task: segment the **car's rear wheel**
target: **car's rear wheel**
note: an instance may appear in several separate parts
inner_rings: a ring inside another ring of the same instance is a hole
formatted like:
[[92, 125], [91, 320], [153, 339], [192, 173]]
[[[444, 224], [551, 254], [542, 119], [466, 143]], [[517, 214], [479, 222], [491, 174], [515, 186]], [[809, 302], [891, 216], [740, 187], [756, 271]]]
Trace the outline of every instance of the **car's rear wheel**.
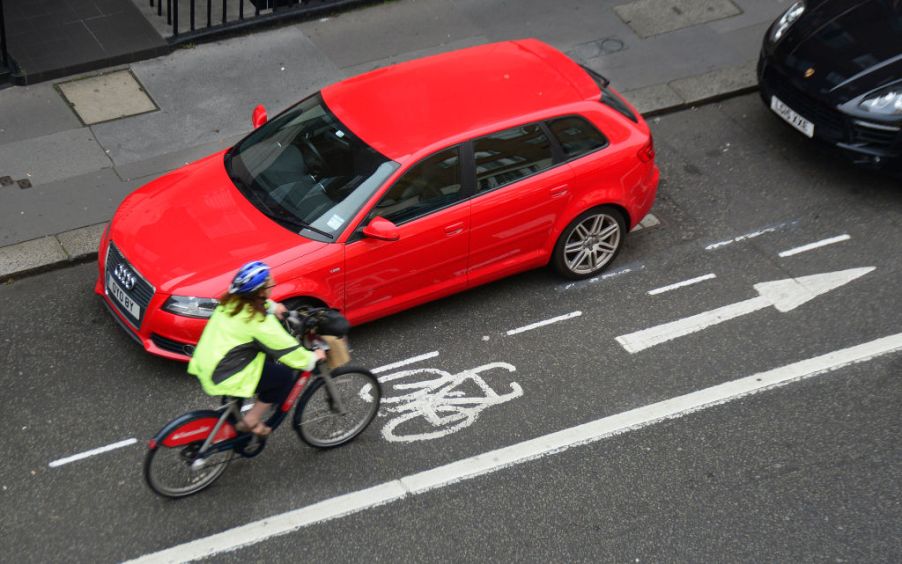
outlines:
[[626, 221], [623, 213], [613, 206], [601, 206], [583, 212], [566, 227], [558, 239], [553, 253], [552, 264], [561, 275], [573, 279], [583, 279], [597, 274], [606, 268], [614, 259], [621, 249], [626, 233]]

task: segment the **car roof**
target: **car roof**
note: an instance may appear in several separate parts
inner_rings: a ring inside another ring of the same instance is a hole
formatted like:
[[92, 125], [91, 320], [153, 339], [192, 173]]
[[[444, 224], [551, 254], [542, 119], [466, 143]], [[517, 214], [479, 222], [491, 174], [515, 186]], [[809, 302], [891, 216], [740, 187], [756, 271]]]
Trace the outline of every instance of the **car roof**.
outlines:
[[339, 120], [370, 145], [389, 158], [400, 161], [421, 149], [462, 134], [531, 113], [600, 96], [599, 86], [573, 60], [551, 46], [533, 38], [477, 46], [385, 67], [331, 85], [322, 90], [323, 99]]

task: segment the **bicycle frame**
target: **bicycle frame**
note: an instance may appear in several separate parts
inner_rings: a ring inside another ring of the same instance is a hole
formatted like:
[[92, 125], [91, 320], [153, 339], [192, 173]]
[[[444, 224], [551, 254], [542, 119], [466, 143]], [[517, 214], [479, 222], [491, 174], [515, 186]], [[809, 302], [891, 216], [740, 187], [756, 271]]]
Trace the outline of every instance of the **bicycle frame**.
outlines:
[[[213, 454], [233, 449], [242, 456], [249, 457], [259, 453], [245, 454], [243, 450], [256, 436], [251, 433], [239, 433], [235, 428], [233, 423], [242, 420], [241, 409], [242, 398], [232, 398], [223, 405], [214, 410], [202, 410], [189, 412], [169, 423], [150, 441], [149, 446], [153, 450], [159, 442], [168, 447], [186, 445], [196, 441], [197, 436], [204, 432], [206, 438], [197, 453], [197, 460], [202, 460]], [[323, 377], [316, 368], [312, 371], [305, 371], [299, 374], [286, 398], [272, 416], [265, 423], [274, 430], [282, 423], [314, 375]], [[212, 416], [201, 419], [196, 417], [208, 413]], [[332, 388], [331, 380], [326, 377], [327, 387]], [[213, 414], [221, 412], [214, 420]]]

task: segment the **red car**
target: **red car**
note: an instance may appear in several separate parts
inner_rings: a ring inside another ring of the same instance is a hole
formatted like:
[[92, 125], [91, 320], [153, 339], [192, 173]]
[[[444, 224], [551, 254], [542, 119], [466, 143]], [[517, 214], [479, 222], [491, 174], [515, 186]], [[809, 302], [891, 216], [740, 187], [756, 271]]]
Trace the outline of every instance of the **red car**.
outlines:
[[628, 231], [651, 209], [659, 178], [650, 131], [642, 118], [604, 79], [546, 44], [533, 39], [485, 45], [390, 66], [330, 85], [268, 121], [261, 105], [253, 112], [254, 131], [232, 148], [187, 165], [140, 188], [123, 200], [99, 246], [99, 275], [95, 289], [121, 326], [151, 353], [186, 361], [215, 305], [239, 267], [249, 260], [263, 260], [272, 267], [276, 284], [272, 296], [290, 306], [309, 301], [337, 308], [355, 325], [521, 271], [550, 264], [568, 279], [594, 276], [613, 261]]

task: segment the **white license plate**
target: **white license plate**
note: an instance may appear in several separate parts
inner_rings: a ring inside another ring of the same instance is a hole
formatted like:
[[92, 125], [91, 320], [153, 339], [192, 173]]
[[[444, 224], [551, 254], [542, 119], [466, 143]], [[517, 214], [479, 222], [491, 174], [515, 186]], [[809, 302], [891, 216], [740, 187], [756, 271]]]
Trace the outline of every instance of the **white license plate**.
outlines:
[[135, 320], [140, 319], [141, 309], [137, 303], [127, 295], [125, 291], [115, 282], [111, 276], [108, 276], [107, 287], [108, 293], [113, 296], [116, 300], [120, 304], [132, 315]]
[[771, 103], [771, 109], [779, 116], [795, 128], [810, 138], [813, 137], [814, 129], [814, 124], [801, 116], [780, 100], [776, 96], [772, 96]]

